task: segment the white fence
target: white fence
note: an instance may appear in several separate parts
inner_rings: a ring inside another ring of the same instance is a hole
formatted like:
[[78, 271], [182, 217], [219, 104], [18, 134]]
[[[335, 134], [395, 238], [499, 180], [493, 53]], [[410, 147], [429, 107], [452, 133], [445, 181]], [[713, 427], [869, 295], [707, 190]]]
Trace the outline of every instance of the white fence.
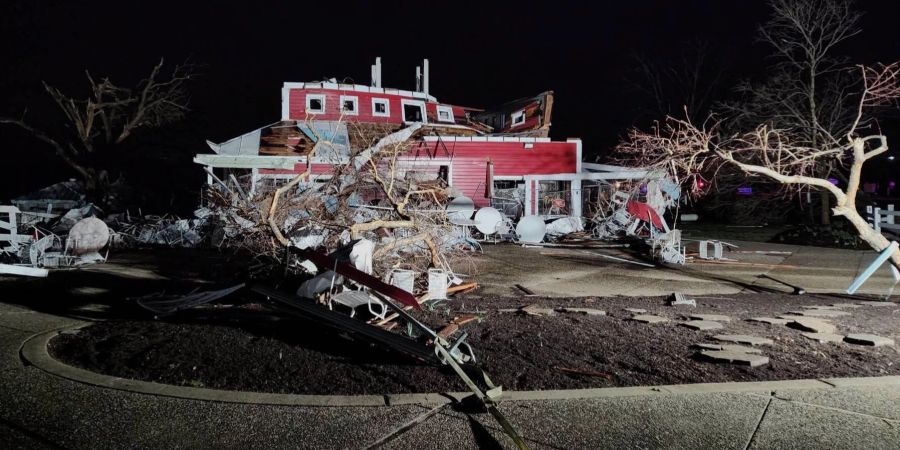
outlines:
[[895, 230], [900, 230], [900, 226], [895, 218], [900, 215], [900, 211], [895, 211], [893, 203], [887, 206], [885, 210], [877, 206], [867, 206], [866, 209], [869, 223], [871, 224], [876, 231], [881, 232], [882, 229]]
[[15, 206], [4, 205], [0, 205], [0, 251], [8, 251], [13, 252], [17, 251], [19, 243], [31, 241], [30, 236], [24, 235], [19, 235], [17, 232], [18, 227], [17, 218], [19, 211]]

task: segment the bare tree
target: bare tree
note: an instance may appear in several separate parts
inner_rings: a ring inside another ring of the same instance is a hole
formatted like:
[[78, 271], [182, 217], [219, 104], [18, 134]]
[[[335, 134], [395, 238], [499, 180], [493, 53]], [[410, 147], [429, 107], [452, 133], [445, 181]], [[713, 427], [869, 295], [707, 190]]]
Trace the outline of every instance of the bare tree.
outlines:
[[[723, 167], [735, 167], [751, 177], [764, 177], [781, 185], [786, 190], [818, 189], [829, 193], [835, 201], [832, 215], [845, 217], [855, 228], [860, 238], [878, 252], [890, 246], [888, 240], [870, 226], [857, 210], [856, 201], [862, 169], [865, 162], [887, 151], [887, 137], [877, 132], [862, 135], [869, 127], [863, 126], [871, 109], [896, 104], [900, 96], [900, 61], [892, 64], [872, 67], [858, 66], [862, 86], [855, 109], [856, 113], [848, 122], [845, 135], [824, 142], [819, 141], [815, 147], [796, 133], [762, 124], [749, 132], [726, 134], [721, 131], [721, 122], [712, 118], [702, 125], [670, 117], [649, 132], [631, 129], [627, 140], [617, 147], [619, 157], [634, 164], [669, 170], [681, 181], [690, 185], [692, 180], [702, 175], [713, 176]], [[822, 164], [834, 164], [848, 168], [848, 185], [843, 190], [818, 174]], [[900, 250], [893, 252], [892, 263], [900, 268]]]
[[719, 87], [723, 72], [723, 66], [713, 56], [708, 43], [701, 41], [689, 41], [680, 46], [682, 50], [675, 58], [661, 60], [657, 58], [651, 59], [643, 55], [635, 56], [636, 70], [636, 79], [632, 84], [639, 93], [653, 104], [651, 112], [655, 116], [674, 114], [678, 110], [684, 108], [690, 118], [694, 119], [707, 116], [713, 104], [716, 91]]
[[67, 95], [43, 81], [45, 90], [64, 114], [66, 133], [55, 136], [26, 122], [23, 114], [23, 118], [0, 117], [0, 123], [17, 126], [41, 141], [51, 146], [58, 157], [82, 177], [91, 196], [102, 197], [109, 183], [109, 173], [103, 162], [104, 157], [115, 151], [139, 129], [158, 127], [182, 119], [188, 110], [188, 99], [187, 82], [196, 76], [193, 65], [187, 63], [176, 66], [168, 76], [162, 73], [164, 63], [162, 59], [153, 68], [148, 77], [140, 81], [134, 89], [117, 86], [106, 77], [97, 82], [87, 70], [86, 75], [91, 87], [91, 95], [82, 100]]
[[[768, 79], [760, 84], [742, 82], [735, 88], [742, 100], [724, 104], [723, 109], [728, 112], [735, 128], [742, 129], [761, 123], [795, 134], [795, 141], [815, 148], [820, 144], [835, 145], [846, 132], [853, 115], [854, 93], [858, 92], [855, 78], [848, 76], [847, 65], [835, 55], [835, 47], [859, 33], [858, 22], [861, 15], [854, 10], [850, 0], [769, 0], [773, 15], [760, 29], [760, 39], [773, 48], [776, 62]], [[829, 163], [817, 166], [817, 176], [826, 177], [840, 174], [839, 167]], [[822, 195], [822, 223], [828, 223], [828, 195]]]

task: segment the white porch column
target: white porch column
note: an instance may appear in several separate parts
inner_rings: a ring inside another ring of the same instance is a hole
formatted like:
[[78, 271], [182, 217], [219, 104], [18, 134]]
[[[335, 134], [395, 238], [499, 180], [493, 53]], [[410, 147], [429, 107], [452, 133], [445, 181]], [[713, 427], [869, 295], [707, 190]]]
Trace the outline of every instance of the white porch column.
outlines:
[[570, 215], [576, 217], [582, 217], [582, 192], [581, 190], [582, 182], [581, 178], [572, 180], [570, 185], [571, 193], [571, 200]]

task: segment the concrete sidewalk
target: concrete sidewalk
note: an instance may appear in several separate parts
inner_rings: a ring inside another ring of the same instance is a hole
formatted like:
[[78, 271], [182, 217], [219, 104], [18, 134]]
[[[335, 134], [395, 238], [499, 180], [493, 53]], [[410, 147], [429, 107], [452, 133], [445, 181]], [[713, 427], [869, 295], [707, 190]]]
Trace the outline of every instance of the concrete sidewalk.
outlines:
[[[470, 412], [453, 405], [406, 405], [387, 407], [312, 407], [235, 404], [170, 398], [95, 387], [63, 379], [24, 365], [18, 354], [22, 343], [37, 333], [79, 323], [74, 319], [34, 311], [0, 302], [0, 448], [148, 448], [173, 447], [222, 448], [365, 448], [380, 442], [382, 448], [510, 448], [510, 442], [488, 414]], [[765, 384], [730, 384], [708, 387], [663, 387], [658, 394], [630, 395], [626, 389], [613, 396], [587, 399], [506, 402], [500, 407], [533, 448], [573, 449], [596, 448], [800, 448], [897, 449], [900, 442], [900, 376], [868, 387], [864, 381], [830, 381], [835, 387], [795, 389], [783, 383], [773, 390]]]
[[[875, 252], [753, 242], [729, 241], [739, 246], [736, 252], [726, 253], [727, 257], [739, 260], [736, 264], [690, 262], [686, 265], [650, 268], [607, 258], [602, 255], [647, 263], [653, 263], [622, 249], [523, 248], [517, 245], [484, 245], [484, 255], [476, 259], [479, 270], [477, 278], [481, 294], [502, 295], [522, 295], [513, 285], [520, 284], [540, 295], [551, 296], [649, 296], [668, 295], [674, 292], [697, 295], [731, 294], [772, 290], [791, 293], [790, 287], [759, 275], [767, 275], [789, 284], [800, 286], [810, 293], [843, 293], [861, 271], [878, 256]], [[883, 265], [857, 293], [885, 295], [893, 280], [889, 267]], [[757, 251], [791, 252], [789, 255], [770, 255], [751, 253]]]

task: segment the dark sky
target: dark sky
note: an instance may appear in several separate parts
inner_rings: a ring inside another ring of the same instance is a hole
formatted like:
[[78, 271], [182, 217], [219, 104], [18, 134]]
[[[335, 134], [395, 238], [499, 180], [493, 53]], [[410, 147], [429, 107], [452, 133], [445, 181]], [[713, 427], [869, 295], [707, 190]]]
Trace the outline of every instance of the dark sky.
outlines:
[[[642, 100], [633, 89], [635, 54], [657, 59], [670, 57], [694, 40], [706, 41], [730, 79], [762, 76], [767, 48], [755, 41], [756, 29], [769, 13], [763, 1], [711, 0], [636, 0], [609, 2], [455, 2], [264, 2], [134, 2], [6, 1], [0, 7], [0, 62], [0, 115], [19, 115], [28, 107], [27, 118], [37, 123], [59, 122], [41, 86], [41, 79], [79, 97], [87, 94], [82, 71], [105, 75], [122, 84], [134, 84], [163, 55], [171, 64], [188, 58], [204, 65], [202, 78], [192, 86], [192, 116], [179, 128], [178, 159], [193, 172], [190, 156], [205, 149], [204, 140], [221, 141], [280, 118], [280, 87], [283, 81], [308, 81], [331, 77], [369, 84], [369, 67], [376, 55], [383, 58], [385, 86], [409, 89], [414, 86], [414, 68], [425, 56], [431, 61], [431, 92], [443, 102], [484, 107], [551, 89], [557, 93], [553, 122], [553, 138], [583, 137], [587, 153], [604, 153], [640, 115]], [[857, 3], [865, 13], [862, 35], [840, 50], [857, 62], [900, 60], [900, 27], [895, 27], [899, 2], [870, 0]], [[5, 126], [0, 128], [4, 156], [13, 153], [22, 179], [0, 179], [0, 200], [67, 175], [57, 168], [47, 149]]]

